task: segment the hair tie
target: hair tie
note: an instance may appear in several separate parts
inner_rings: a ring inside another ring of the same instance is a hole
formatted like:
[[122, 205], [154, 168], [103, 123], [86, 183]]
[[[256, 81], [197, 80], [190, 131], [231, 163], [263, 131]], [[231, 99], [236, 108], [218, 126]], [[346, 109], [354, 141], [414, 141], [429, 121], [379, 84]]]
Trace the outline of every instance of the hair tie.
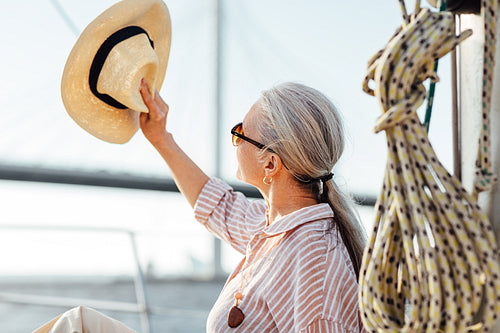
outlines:
[[319, 177], [320, 180], [324, 183], [328, 181], [333, 178], [334, 174], [335, 173], [328, 173], [328, 174], [322, 177]]

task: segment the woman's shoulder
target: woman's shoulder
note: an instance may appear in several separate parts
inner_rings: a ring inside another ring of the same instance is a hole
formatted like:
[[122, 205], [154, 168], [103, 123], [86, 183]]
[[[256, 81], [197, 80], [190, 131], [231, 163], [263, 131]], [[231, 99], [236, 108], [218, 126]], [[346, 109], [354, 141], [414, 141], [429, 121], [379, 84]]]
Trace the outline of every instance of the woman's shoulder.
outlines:
[[251, 199], [246, 213], [245, 220], [249, 233], [254, 234], [258, 233], [265, 227], [266, 223], [266, 217], [267, 205], [264, 199]]
[[333, 276], [339, 274], [346, 280], [357, 283], [354, 268], [347, 249], [338, 231], [338, 228], [331, 219], [324, 219], [311, 223], [306, 223], [290, 231], [286, 238], [289, 243], [289, 248], [293, 250], [293, 255], [289, 256], [300, 266], [302, 265], [313, 266], [316, 271], [321, 271], [320, 275], [329, 276]]

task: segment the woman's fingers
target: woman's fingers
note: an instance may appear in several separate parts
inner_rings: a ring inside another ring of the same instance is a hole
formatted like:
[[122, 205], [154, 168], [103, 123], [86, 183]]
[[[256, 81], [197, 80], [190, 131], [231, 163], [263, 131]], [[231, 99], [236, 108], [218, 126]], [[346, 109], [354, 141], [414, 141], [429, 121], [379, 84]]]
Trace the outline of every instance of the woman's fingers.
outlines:
[[139, 118], [140, 123], [140, 127], [144, 129], [146, 125], [148, 120], [149, 120], [149, 114], [147, 113], [141, 112]]
[[158, 92], [159, 91], [155, 91], [156, 96], [155, 98], [164, 108], [167, 112], [169, 111], [169, 107], [168, 105], [163, 99]]
[[141, 82], [140, 92], [144, 102], [146, 105], [149, 111], [149, 118], [151, 118], [155, 120], [161, 120], [164, 116], [164, 114], [168, 111], [168, 107], [164, 110], [158, 105], [157, 101], [158, 100], [153, 98], [149, 92], [146, 83], [144, 79], [142, 79]]
[[167, 118], [169, 107], [161, 97], [157, 91], [155, 91], [154, 98], [150, 93], [144, 80], [141, 81], [140, 92], [142, 97], [150, 113], [140, 113], [140, 127], [145, 136], [155, 147], [159, 147], [165, 140]]
[[143, 99], [143, 100], [148, 108], [154, 104], [154, 101], [148, 89], [144, 78], [141, 81], [140, 89], [139, 90]]

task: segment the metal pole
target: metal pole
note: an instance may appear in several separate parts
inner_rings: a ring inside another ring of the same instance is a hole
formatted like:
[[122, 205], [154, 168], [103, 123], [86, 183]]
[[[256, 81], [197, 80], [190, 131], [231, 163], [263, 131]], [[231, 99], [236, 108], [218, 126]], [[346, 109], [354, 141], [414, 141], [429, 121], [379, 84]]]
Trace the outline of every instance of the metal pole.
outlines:
[[[461, 167], [460, 130], [460, 115], [458, 107], [457, 80], [457, 53], [455, 48], [451, 53], [451, 73], [452, 95], [452, 130], [453, 152], [453, 166], [454, 174], [461, 182]], [[456, 16], [454, 16], [455, 26], [456, 24]], [[458, 27], [458, 31], [460, 31], [460, 27]]]
[[134, 277], [135, 282], [135, 286], [138, 308], [141, 320], [142, 331], [145, 333], [153, 333], [150, 324], [150, 320], [149, 316], [150, 312], [144, 275], [141, 267], [135, 238], [135, 234], [133, 232], [129, 232], [130, 239], [132, 247], [133, 254], [136, 266], [136, 273]]
[[[221, 177], [221, 151], [222, 135], [221, 131], [222, 113], [222, 76], [223, 78], [222, 69], [222, 8], [222, 0], [215, 0], [215, 5], [216, 9], [215, 18], [216, 30], [215, 34], [216, 38], [215, 45], [216, 45], [215, 56], [216, 71], [215, 80], [215, 126], [215, 176], [219, 178]], [[213, 277], [216, 278], [223, 275], [222, 262], [222, 246], [220, 238], [213, 237]]]
[[[460, 16], [460, 27], [462, 31], [469, 28], [475, 33], [460, 45], [460, 97], [461, 121], [462, 181], [463, 185], [471, 192], [473, 185], [476, 158], [477, 154], [482, 113], [481, 96], [483, 65], [482, 55], [484, 46], [484, 23], [481, 16], [468, 14]], [[492, 90], [492, 108], [490, 116], [491, 126], [490, 134], [492, 167], [495, 174], [500, 174], [500, 95], [499, 91], [500, 81], [500, 49], [497, 40], [496, 53], [496, 64], [493, 76], [494, 80]], [[496, 183], [490, 192], [484, 192], [479, 195], [479, 203], [483, 210], [487, 213], [497, 235], [497, 244], [500, 239], [500, 186]], [[490, 332], [500, 332], [500, 321], [497, 322]], [[497, 37], [499, 27], [497, 23]]]

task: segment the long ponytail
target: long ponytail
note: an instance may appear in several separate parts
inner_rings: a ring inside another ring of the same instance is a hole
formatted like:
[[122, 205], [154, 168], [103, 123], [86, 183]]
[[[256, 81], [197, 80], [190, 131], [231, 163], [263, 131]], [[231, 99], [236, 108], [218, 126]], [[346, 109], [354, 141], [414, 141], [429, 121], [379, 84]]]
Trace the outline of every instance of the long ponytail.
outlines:
[[334, 212], [334, 220], [333, 224], [337, 226], [340, 235], [344, 244], [345, 244], [355, 271], [356, 277], [359, 278], [359, 275], [366, 238], [361, 224], [358, 215], [355, 211], [353, 201], [337, 188], [337, 186], [333, 180], [331, 180], [324, 182], [323, 189], [322, 202], [327, 202]]

